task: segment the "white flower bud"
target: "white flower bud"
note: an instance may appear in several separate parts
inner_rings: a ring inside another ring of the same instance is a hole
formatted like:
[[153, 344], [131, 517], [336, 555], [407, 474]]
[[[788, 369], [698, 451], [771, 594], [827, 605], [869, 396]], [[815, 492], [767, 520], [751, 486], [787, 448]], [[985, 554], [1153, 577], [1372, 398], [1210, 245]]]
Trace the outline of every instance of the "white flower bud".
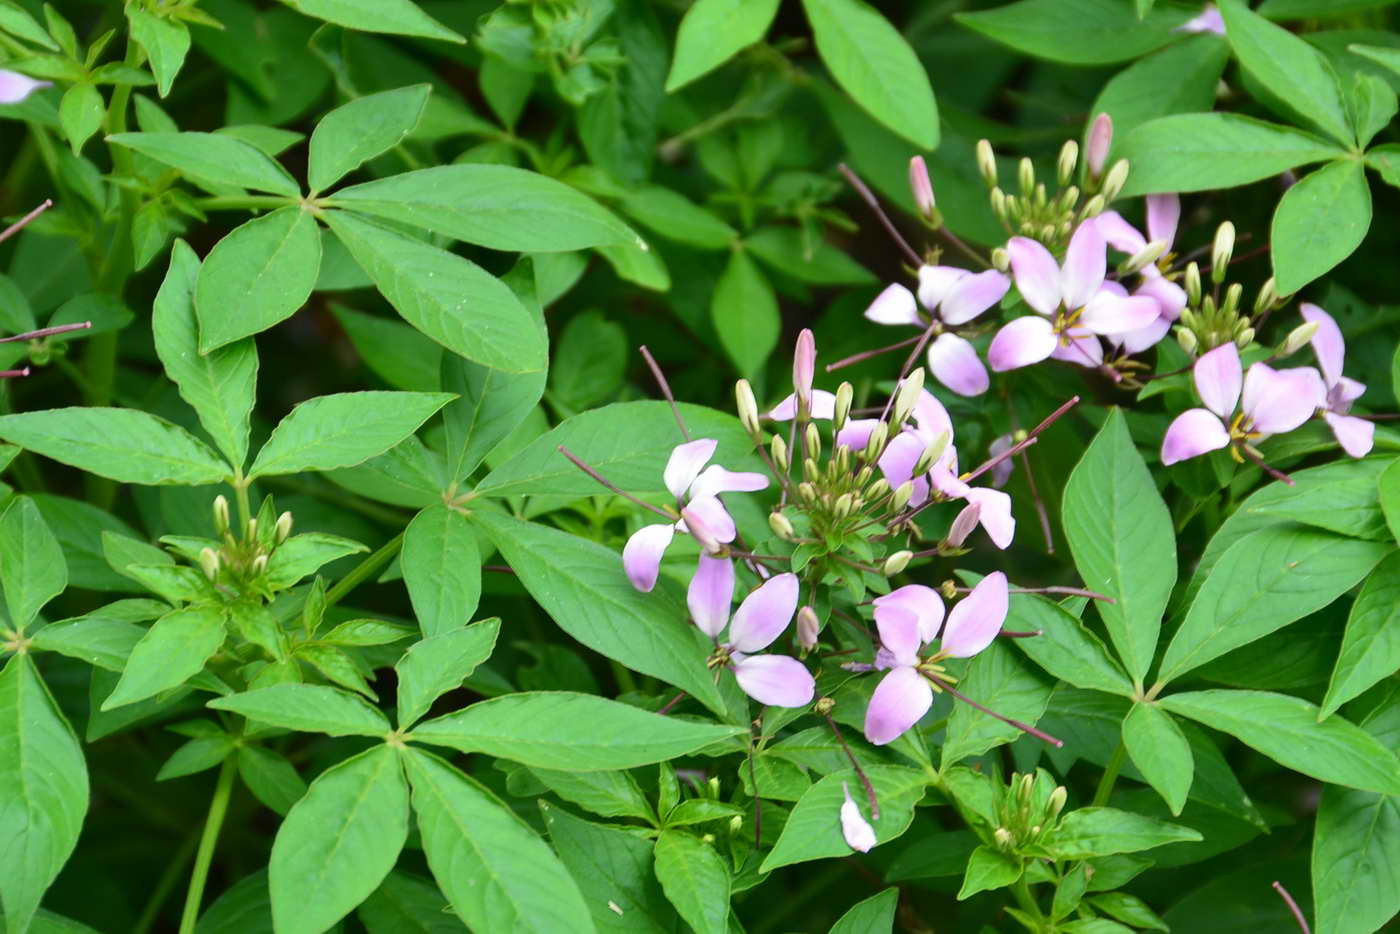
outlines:
[[1064, 186], [1073, 178], [1077, 166], [1079, 149], [1078, 144], [1072, 140], [1067, 140], [1060, 151], [1057, 163], [1057, 179], [1059, 185]]
[[995, 216], [1003, 223], [1007, 223], [1009, 219], [1009, 209], [1007, 196], [998, 186], [991, 189], [989, 196], [991, 207]]
[[738, 416], [743, 426], [751, 438], [757, 439], [760, 435], [759, 416], [756, 400], [751, 386], [748, 380], [740, 379], [735, 383], [736, 406]]
[[1094, 217], [1102, 213], [1106, 206], [1107, 200], [1104, 194], [1100, 193], [1095, 195], [1089, 199], [1081, 209], [1079, 217], [1080, 221]]
[[798, 644], [804, 653], [809, 652], [817, 646], [820, 629], [820, 622], [814, 609], [810, 606], [804, 606], [799, 609], [796, 619], [796, 631]]
[[770, 447], [772, 460], [779, 471], [785, 473], [789, 470], [790, 464], [787, 455], [787, 447], [786, 443], [781, 436], [775, 434], [772, 438]]
[[923, 157], [917, 155], [910, 159], [909, 168], [909, 180], [912, 194], [916, 205], [921, 215], [932, 224], [936, 216], [935, 197], [934, 192], [927, 168]]
[[1297, 352], [1308, 345], [1319, 329], [1320, 323], [1315, 321], [1305, 323], [1294, 328], [1287, 336], [1279, 356], [1287, 357]]
[[1200, 306], [1202, 299], [1202, 282], [1198, 264], [1193, 261], [1187, 265], [1183, 279], [1183, 287], [1187, 294], [1188, 308], [1195, 308]]
[[275, 530], [275, 540], [278, 545], [285, 542], [291, 533], [293, 525], [293, 517], [290, 511], [284, 511], [279, 517], [276, 523]]
[[852, 509], [853, 501], [853, 497], [851, 493], [847, 492], [840, 495], [836, 500], [833, 506], [833, 514], [836, 519], [842, 519], [849, 515]]
[[253, 559], [249, 566], [251, 576], [256, 577], [260, 576], [266, 571], [267, 563], [267, 555], [260, 554]]
[[1063, 786], [1057, 786], [1051, 793], [1047, 802], [1047, 807], [1049, 812], [1052, 817], [1056, 817], [1060, 814], [1064, 807], [1067, 799], [1067, 789]]
[[902, 511], [909, 502], [912, 496], [913, 490], [913, 482], [910, 480], [905, 482], [895, 489], [891, 499], [890, 507], [892, 511], [897, 512]]
[[246, 524], [246, 540], [250, 542], [257, 540], [258, 520], [255, 518], [249, 518]]
[[1257, 316], [1276, 305], [1279, 301], [1275, 279], [1271, 276], [1262, 286], [1256, 298], [1254, 305], [1254, 315]]
[[1119, 276], [1126, 276], [1138, 272], [1157, 261], [1166, 251], [1170, 244], [1166, 239], [1159, 239], [1150, 242], [1140, 251], [1118, 265], [1117, 272]]
[[882, 572], [887, 578], [903, 571], [908, 565], [913, 556], [912, 551], [906, 550], [901, 550], [889, 556], [885, 561], [882, 568]]
[[230, 526], [229, 503], [225, 496], [217, 495], [213, 502], [213, 516], [214, 526], [217, 534], [221, 535], [229, 530]]
[[866, 496], [870, 501], [878, 500], [890, 492], [890, 486], [887, 480], [881, 477], [871, 484], [866, 492]]
[[791, 522], [782, 512], [774, 512], [769, 514], [768, 521], [771, 529], [780, 539], [789, 540], [795, 535], [795, 531]]
[[220, 557], [213, 549], [206, 547], [200, 551], [198, 558], [201, 569], [207, 578], [212, 582], [217, 580], [220, 567]]
[[1235, 226], [1229, 221], [1224, 221], [1218, 228], [1213, 242], [1211, 258], [1211, 278], [1214, 283], [1219, 284], [1224, 280], [1232, 256], [1235, 240]]
[[1234, 341], [1239, 350], [1245, 350], [1253, 341], [1255, 334], [1255, 329], [1251, 327], [1246, 327], [1237, 335]]
[[1006, 828], [1002, 827], [998, 827], [994, 832], [994, 840], [997, 847], [1002, 850], [1009, 850], [1012, 845], [1012, 836]]
[[1125, 159], [1120, 159], [1110, 168], [1105, 178], [1101, 193], [1105, 203], [1111, 203], [1118, 196], [1127, 180], [1130, 169], [1129, 162]]
[[815, 424], [809, 422], [806, 427], [805, 433], [806, 453], [809, 457], [815, 457], [819, 455], [822, 447], [820, 434], [819, 430]]
[[873, 429], [863, 453], [864, 460], [872, 463], [878, 460], [884, 450], [888, 440], [889, 430], [887, 423], [882, 422]]
[[846, 423], [848, 419], [853, 400], [853, 387], [849, 381], [840, 384], [835, 395], [833, 426], [833, 434], [839, 433]]
[[1019, 162], [1017, 180], [1021, 196], [1030, 196], [1036, 187], [1034, 166], [1029, 157], [1023, 157]]
[[1181, 347], [1188, 355], [1195, 356], [1198, 346], [1198, 340], [1194, 332], [1184, 327], [1179, 327], [1175, 330], [1178, 342]]
[[927, 472], [938, 460], [944, 453], [949, 442], [949, 436], [947, 432], [940, 432], [926, 447], [913, 469], [913, 476], [920, 476]]
[[902, 425], [906, 422], [913, 411], [924, 385], [925, 374], [922, 367], [916, 367], [911, 373], [902, 380], [896, 392], [892, 408], [892, 416], [891, 423], [895, 425]]
[[976, 145], [976, 158], [978, 169], [988, 188], [995, 188], [998, 183], [998, 175], [995, 155], [989, 141], [981, 138]]

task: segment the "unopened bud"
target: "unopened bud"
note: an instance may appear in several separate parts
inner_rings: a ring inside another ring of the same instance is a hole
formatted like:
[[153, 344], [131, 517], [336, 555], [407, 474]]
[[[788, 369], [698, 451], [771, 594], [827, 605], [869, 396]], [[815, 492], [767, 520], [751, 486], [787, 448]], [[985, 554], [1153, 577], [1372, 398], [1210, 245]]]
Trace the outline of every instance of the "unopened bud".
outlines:
[[1030, 196], [1035, 188], [1035, 177], [1034, 166], [1029, 157], [1023, 157], [1018, 166], [1017, 182], [1021, 196]]
[[1118, 265], [1117, 270], [1119, 276], [1126, 276], [1138, 272], [1157, 261], [1166, 251], [1170, 244], [1166, 239], [1159, 239], [1150, 242], [1140, 251]]
[[853, 506], [853, 497], [851, 493], [847, 492], [838, 496], [833, 506], [833, 514], [835, 518], [840, 519], [844, 518], [850, 514]]
[[1048, 204], [1048, 193], [1044, 182], [1037, 184], [1034, 193], [1033, 202], [1037, 210], [1043, 210]]
[[217, 534], [221, 535], [230, 529], [229, 503], [225, 496], [217, 495], [213, 502], [213, 516], [214, 526]]
[[1077, 167], [1079, 148], [1077, 143], [1072, 140], [1067, 140], [1060, 151], [1057, 163], [1057, 181], [1060, 186], [1067, 185], [1073, 177]]
[[1183, 327], [1176, 328], [1176, 335], [1178, 342], [1181, 347], [1188, 355], [1195, 356], [1199, 345], [1198, 339], [1193, 331]]
[[793, 380], [794, 390], [797, 397], [799, 418], [810, 417], [811, 397], [815, 372], [816, 351], [813, 332], [809, 329], [803, 329], [797, 338], [793, 361]]
[[806, 479], [820, 476], [820, 471], [815, 459], [811, 457], [807, 457], [802, 460], [803, 475]]
[[921, 215], [932, 224], [935, 214], [935, 196], [924, 158], [916, 155], [909, 162], [909, 179], [911, 191], [916, 205]]
[[997, 247], [992, 250], [991, 257], [993, 267], [998, 271], [1005, 274], [1010, 270], [1010, 260], [1009, 251], [1003, 247]]
[[1234, 337], [1234, 342], [1239, 350], [1244, 351], [1252, 342], [1255, 335], [1255, 329], [1251, 327], [1245, 327]]
[[204, 574], [211, 582], [216, 581], [219, 573], [220, 563], [219, 555], [213, 549], [206, 547], [200, 551], [198, 558], [200, 566]]
[[902, 511], [909, 502], [912, 496], [913, 490], [913, 482], [910, 480], [903, 483], [895, 489], [891, 499], [890, 507], [892, 511], [897, 512]]
[[250, 574], [255, 577], [260, 576], [266, 571], [267, 563], [267, 555], [260, 554], [253, 559], [249, 566]]
[[1004, 223], [1008, 222], [1009, 216], [1009, 209], [1007, 197], [1000, 187], [993, 187], [989, 194], [989, 198], [992, 210], [997, 219]]
[[1319, 329], [1319, 322], [1314, 321], [1305, 323], [1296, 327], [1290, 332], [1285, 341], [1280, 355], [1285, 357], [1293, 354], [1305, 347], [1312, 339]]
[[1002, 850], [1010, 850], [1013, 840], [1011, 833], [1005, 827], [998, 827], [994, 832], [994, 840], [997, 847]]
[[278, 545], [285, 542], [290, 535], [293, 527], [293, 517], [290, 511], [284, 511], [279, 517], [276, 523], [275, 530], [275, 540]]
[[913, 411], [924, 385], [925, 375], [923, 367], [917, 367], [901, 381], [894, 398], [891, 423], [895, 425], [903, 425]]
[[1058, 817], [1065, 805], [1067, 800], [1067, 789], [1063, 786], [1058, 786], [1050, 793], [1047, 803], [1047, 807], [1049, 814], [1053, 817]]
[[828, 696], [823, 696], [817, 700], [813, 707], [813, 711], [820, 716], [826, 716], [834, 709], [835, 703], [834, 699]]
[[1126, 182], [1129, 174], [1130, 168], [1129, 162], [1125, 159], [1121, 159], [1114, 163], [1105, 177], [1101, 193], [1105, 203], [1111, 203], [1118, 196]]
[[736, 407], [740, 422], [750, 437], [756, 439], [760, 436], [759, 415], [756, 401], [750, 382], [745, 379], [739, 379], [735, 385]]
[[981, 138], [976, 145], [976, 159], [979, 172], [989, 189], [998, 185], [998, 173], [995, 155], [989, 141]]
[[1211, 278], [1214, 283], [1219, 284], [1224, 280], [1232, 256], [1235, 240], [1235, 226], [1229, 221], [1224, 221], [1218, 228], [1213, 243], [1211, 257]]
[[1072, 185], [1062, 190], [1057, 200], [1060, 211], [1067, 211], [1077, 204], [1079, 197], [1081, 193], [1078, 187]]
[[908, 565], [913, 556], [913, 552], [907, 549], [896, 552], [888, 557], [883, 564], [882, 572], [887, 578], [903, 571]]
[[1090, 198], [1080, 210], [1079, 219], [1082, 220], [1095, 217], [1102, 213], [1106, 206], [1107, 200], [1104, 194], [1100, 193]]
[[863, 453], [864, 459], [868, 462], [874, 462], [878, 460], [884, 449], [888, 440], [889, 429], [886, 423], [882, 422], [873, 429]]
[[797, 612], [796, 623], [797, 643], [804, 653], [809, 652], [817, 646], [820, 629], [820, 622], [814, 609], [810, 606], [803, 606]]
[[833, 421], [833, 436], [838, 433], [844, 428], [849, 416], [853, 400], [853, 387], [849, 381], [840, 384], [835, 394]]
[[728, 831], [731, 836], [736, 836], [741, 832], [743, 825], [743, 817], [740, 815], [735, 815], [730, 820], [728, 826]]
[[1256, 298], [1254, 305], [1254, 315], [1258, 316], [1271, 308], [1278, 302], [1279, 298], [1274, 277], [1270, 277], [1262, 286]]
[[1199, 265], [1193, 261], [1187, 265], [1183, 279], [1183, 287], [1187, 294], [1188, 306], [1192, 308], [1199, 307], [1202, 299], [1202, 282], [1200, 274]]
[[1113, 122], [1108, 113], [1099, 113], [1089, 131], [1085, 155], [1086, 167], [1089, 178], [1098, 179], [1102, 174], [1111, 147], [1113, 135]]
[[810, 481], [804, 481], [799, 483], [797, 488], [800, 495], [804, 501], [810, 504], [818, 501], [819, 497], [816, 487]]
[[871, 480], [870, 479], [873, 474], [873, 470], [871, 466], [867, 465], [860, 468], [855, 477], [855, 486], [862, 487]]
[[912, 476], [921, 476], [929, 470], [942, 456], [946, 449], [949, 442], [949, 436], [947, 432], [940, 432], [927, 446], [914, 466]]
[[1240, 283], [1233, 283], [1227, 288], [1224, 300], [1221, 307], [1224, 313], [1228, 316], [1234, 316], [1238, 309], [1242, 295], [1243, 287]]
[[865, 495], [868, 500], [875, 501], [881, 499], [890, 492], [890, 486], [887, 480], [881, 477], [871, 484], [867, 490]]
[[936, 590], [947, 600], [951, 601], [957, 598], [957, 585], [954, 580], [948, 579], [941, 583]]
[[257, 540], [258, 520], [255, 518], [249, 518], [246, 524], [246, 540], [251, 542]]
[[1032, 794], [1034, 783], [1034, 776], [1028, 772], [1019, 776], [1019, 786], [1017, 790], [1018, 795], [1023, 802], [1029, 802]]
[[1037, 824], [1038, 825], [1033, 825], [1030, 829], [1030, 836], [1033, 838], [1038, 837], [1042, 830], [1041, 826]]
[[775, 434], [772, 439], [770, 447], [772, 460], [779, 471], [785, 474], [789, 469], [790, 465], [787, 454], [787, 447], [786, 443], [781, 436]]
[[962, 509], [955, 518], [946, 539], [947, 545], [954, 548], [961, 547], [969, 535], [976, 527], [980, 518], [980, 504], [972, 503]]
[[795, 533], [792, 523], [782, 512], [774, 512], [769, 514], [768, 520], [771, 531], [781, 539], [787, 540], [793, 537]]
[[815, 423], [808, 422], [804, 435], [805, 439], [805, 452], [808, 457], [816, 457], [820, 455], [822, 445], [821, 440], [820, 433]]

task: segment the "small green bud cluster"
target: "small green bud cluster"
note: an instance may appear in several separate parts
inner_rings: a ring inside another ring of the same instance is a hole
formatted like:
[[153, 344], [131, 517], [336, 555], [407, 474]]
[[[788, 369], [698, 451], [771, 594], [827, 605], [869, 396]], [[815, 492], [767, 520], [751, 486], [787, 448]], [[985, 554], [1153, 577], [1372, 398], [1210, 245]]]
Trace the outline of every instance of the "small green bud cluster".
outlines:
[[[1231, 341], [1242, 351], [1254, 341], [1256, 323], [1273, 310], [1282, 306], [1288, 297], [1279, 295], [1272, 276], [1261, 287], [1248, 314], [1243, 309], [1243, 286], [1238, 283], [1226, 283], [1226, 277], [1235, 244], [1235, 230], [1233, 224], [1226, 220], [1218, 229], [1212, 245], [1210, 270], [1211, 290], [1206, 294], [1199, 265], [1193, 262], [1186, 266], [1182, 284], [1187, 296], [1187, 304], [1174, 331], [1178, 342], [1187, 353], [1197, 357]], [[1289, 340], [1297, 345], [1289, 353], [1295, 352], [1307, 342], [1307, 337], [1298, 342]]]
[[[1117, 160], [1102, 177], [1089, 171], [1085, 182], [1095, 190], [1087, 192], [1073, 183], [1082, 160], [1077, 142], [1067, 141], [1057, 159], [1054, 194], [1037, 176], [1034, 165], [1029, 158], [1021, 158], [1016, 175], [1016, 193], [1009, 193], [1000, 186], [996, 157], [989, 141], [983, 139], [976, 146], [978, 170], [988, 188], [992, 210], [1009, 234], [1025, 236], [1040, 241], [1054, 252], [1063, 249], [1080, 223], [1101, 213], [1123, 188], [1129, 173], [1127, 160]], [[1004, 266], [994, 254], [994, 263], [1000, 270]]]
[[[209, 542], [197, 551], [195, 559], [204, 575], [210, 582], [232, 594], [256, 593], [271, 596], [264, 579], [272, 553], [290, 537], [293, 524], [292, 513], [284, 511], [277, 516], [271, 496], [265, 499], [257, 516], [248, 518], [237, 535], [230, 519], [228, 499], [221, 495], [215, 498], [212, 509], [214, 528], [219, 540]], [[191, 548], [201, 540], [194, 540], [186, 546]]]
[[1044, 769], [1038, 769], [1034, 774], [1013, 773], [1007, 785], [999, 788], [994, 806], [997, 825], [993, 834], [995, 846], [1005, 852], [1017, 852], [1040, 843], [1048, 833], [1056, 827], [1067, 799], [1067, 792], [1064, 786], [1057, 785], [1051, 775]]

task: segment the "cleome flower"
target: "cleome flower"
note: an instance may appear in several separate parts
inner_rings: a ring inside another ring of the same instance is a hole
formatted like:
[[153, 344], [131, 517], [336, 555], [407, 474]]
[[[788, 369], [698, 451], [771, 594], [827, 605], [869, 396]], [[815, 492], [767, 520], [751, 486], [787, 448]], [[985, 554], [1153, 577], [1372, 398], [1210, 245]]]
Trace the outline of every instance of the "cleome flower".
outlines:
[[1365, 393], [1366, 385], [1342, 375], [1345, 353], [1345, 342], [1336, 321], [1324, 310], [1315, 304], [1301, 303], [1300, 310], [1305, 321], [1319, 326], [1311, 339], [1325, 386], [1325, 399], [1320, 408], [1322, 416], [1329, 426], [1341, 447], [1352, 457], [1364, 457], [1373, 447], [1375, 426], [1369, 421], [1349, 414], [1352, 402]]
[[[733, 598], [734, 572], [731, 560], [703, 555], [688, 592], [688, 604], [695, 624], [716, 642], [717, 648], [709, 663], [711, 667], [727, 667], [732, 670], [740, 687], [752, 698], [764, 704], [787, 707], [801, 707], [811, 702], [815, 692], [815, 681], [809, 671], [797, 659], [777, 654], [756, 655], [775, 641], [788, 626], [797, 610], [799, 587], [798, 577], [790, 572], [775, 575], [763, 583], [745, 598], [730, 620], [730, 607]], [[729, 628], [728, 640], [720, 643], [719, 636], [727, 624]]]
[[[1132, 258], [1151, 255], [1148, 250], [1170, 256], [1180, 215], [1180, 200], [1174, 193], [1146, 196], [1146, 237], [1114, 211], [1104, 211], [1094, 221], [1110, 246]], [[1158, 303], [1159, 316], [1142, 329], [1115, 335], [1110, 339], [1129, 354], [1138, 353], [1156, 344], [1179, 318], [1187, 303], [1187, 296], [1183, 287], [1165, 277], [1156, 262], [1148, 262], [1139, 269], [1139, 283], [1132, 295], [1151, 298]]]

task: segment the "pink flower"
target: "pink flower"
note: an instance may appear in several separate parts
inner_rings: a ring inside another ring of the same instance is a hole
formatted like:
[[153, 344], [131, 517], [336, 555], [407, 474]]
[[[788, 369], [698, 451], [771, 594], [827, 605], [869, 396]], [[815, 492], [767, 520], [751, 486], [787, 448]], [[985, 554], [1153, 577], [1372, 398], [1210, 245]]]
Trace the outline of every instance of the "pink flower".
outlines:
[[1002, 327], [991, 343], [987, 358], [993, 370], [999, 372], [1031, 365], [1050, 357], [1094, 368], [1103, 362], [1103, 351], [1096, 335], [1122, 335], [1147, 327], [1160, 315], [1157, 302], [1145, 297], [1125, 297], [1106, 287], [1106, 240], [1093, 220], [1082, 222], [1071, 238], [1062, 267], [1041, 243], [1024, 237], [1013, 237], [1007, 245], [1016, 287], [1035, 314], [1015, 319]]
[[986, 648], [1002, 628], [1008, 611], [1009, 595], [1007, 580], [1003, 573], [995, 572], [982, 579], [949, 613], [938, 652], [925, 660], [920, 657], [920, 646], [928, 641], [912, 598], [905, 598], [878, 609], [876, 619], [882, 649], [889, 670], [875, 690], [867, 709], [864, 730], [867, 740], [876, 745], [888, 744], [915, 725], [932, 705], [933, 689], [921, 670], [947, 657], [969, 658]]
[[858, 806], [852, 798], [847, 783], [842, 782], [844, 801], [840, 809], [840, 819], [844, 839], [851, 848], [860, 852], [867, 852], [878, 843], [874, 828], [862, 816]]
[[663, 474], [664, 483], [676, 500], [680, 517], [675, 523], [661, 523], [644, 526], [630, 537], [623, 551], [624, 568], [634, 587], [643, 592], [650, 592], [655, 585], [661, 561], [677, 530], [693, 535], [707, 551], [716, 552], [735, 538], [736, 530], [733, 520], [719, 498], [719, 493], [762, 490], [768, 486], [768, 479], [764, 474], [730, 471], [718, 465], [705, 466], [713, 456], [718, 442], [712, 439], [697, 439], [674, 447]]
[[1201, 356], [1193, 367], [1194, 384], [1205, 408], [1194, 408], [1180, 414], [1170, 425], [1163, 440], [1161, 459], [1165, 466], [1235, 444], [1245, 445], [1299, 427], [1324, 403], [1327, 395], [1319, 372], [1311, 367], [1276, 370], [1262, 363], [1254, 363], [1244, 377], [1238, 351], [1233, 343], [1227, 343]]
[[813, 332], [809, 329], [803, 329], [799, 334], [794, 352], [793, 373], [794, 394], [799, 398], [810, 402], [815, 374], [816, 351]]
[[909, 165], [909, 179], [911, 191], [917, 208], [922, 216], [927, 220], [933, 220], [936, 204], [933, 188], [925, 162], [922, 156], [915, 156], [911, 158]]
[[1213, 3], [1207, 3], [1199, 14], [1176, 28], [1176, 32], [1195, 33], [1210, 32], [1224, 36], [1226, 31], [1222, 15]]
[[51, 87], [53, 82], [36, 80], [26, 75], [8, 70], [0, 69], [0, 104], [13, 104], [21, 102], [37, 89]]
[[1367, 386], [1343, 375], [1345, 344], [1340, 329], [1333, 318], [1317, 305], [1302, 302], [1300, 309], [1305, 321], [1319, 325], [1311, 341], [1327, 389], [1321, 415], [1332, 430], [1338, 442], [1351, 457], [1363, 457], [1370, 452], [1374, 441], [1374, 424], [1364, 419], [1349, 415], [1352, 402], [1365, 392]]
[[1113, 138], [1113, 123], [1109, 114], [1100, 112], [1095, 119], [1088, 136], [1085, 155], [1087, 172], [1090, 177], [1096, 179], [1102, 176]]
[[776, 640], [790, 623], [797, 609], [799, 590], [798, 578], [792, 573], [778, 574], [767, 580], [745, 598], [730, 621], [729, 612], [733, 588], [733, 567], [727, 559], [707, 559], [703, 556], [687, 597], [692, 616], [700, 628], [714, 639], [729, 624], [729, 640], [721, 646], [740, 687], [751, 697], [763, 704], [787, 707], [801, 707], [811, 702], [815, 692], [815, 682], [809, 671], [797, 659], [775, 654], [754, 655]]
[[[1114, 211], [1103, 212], [1094, 220], [1108, 245], [1130, 256], [1136, 255], [1151, 243], [1164, 242], [1167, 254], [1173, 245], [1180, 214], [1180, 200], [1174, 193], [1146, 196], [1147, 232], [1146, 237]], [[1159, 317], [1142, 329], [1115, 336], [1113, 340], [1128, 354], [1141, 352], [1156, 344], [1167, 332], [1186, 306], [1187, 296], [1180, 286], [1166, 278], [1157, 264], [1148, 264], [1139, 271], [1140, 282], [1133, 296], [1151, 298], [1158, 303]]]

